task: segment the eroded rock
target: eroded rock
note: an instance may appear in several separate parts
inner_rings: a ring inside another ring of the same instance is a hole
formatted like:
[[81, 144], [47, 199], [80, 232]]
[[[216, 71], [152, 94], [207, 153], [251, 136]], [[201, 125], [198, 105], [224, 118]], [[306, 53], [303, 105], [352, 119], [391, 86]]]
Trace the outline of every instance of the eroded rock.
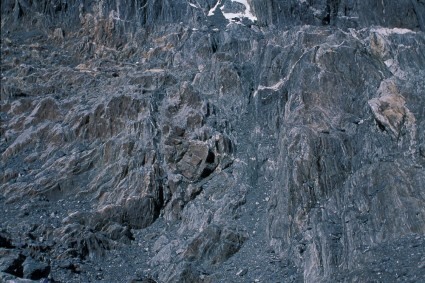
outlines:
[[418, 281], [423, 275], [424, 198], [423, 192], [425, 157], [424, 68], [425, 64], [424, 5], [421, 1], [387, 1], [372, 3], [365, 1], [223, 1], [108, 1], [96, 4], [89, 1], [39, 2], [18, 0], [2, 2], [2, 77], [0, 109], [0, 179], [2, 272], [15, 281], [31, 270], [49, 270], [55, 280], [66, 282], [93, 281], [117, 282], [148, 278], [160, 282], [275, 282], [344, 282], [372, 280], [381, 281]]

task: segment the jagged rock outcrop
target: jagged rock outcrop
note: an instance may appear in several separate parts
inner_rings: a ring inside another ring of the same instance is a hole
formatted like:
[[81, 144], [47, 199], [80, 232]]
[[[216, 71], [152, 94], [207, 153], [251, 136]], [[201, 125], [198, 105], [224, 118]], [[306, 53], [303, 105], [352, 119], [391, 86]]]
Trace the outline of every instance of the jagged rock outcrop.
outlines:
[[57, 280], [63, 282], [95, 281], [114, 282], [359, 282], [421, 281], [425, 276], [425, 194], [425, 83], [425, 3], [421, 1], [277, 1], [242, 0], [154, 1], [34, 1], [16, 0], [2, 2], [1, 46], [2, 58], [1, 110], [0, 213], [0, 278], [5, 281], [20, 278]]
[[330, 25], [345, 28], [361, 28], [376, 25], [387, 27], [394, 27], [425, 30], [425, 7], [423, 1], [415, 1], [405, 0], [399, 1], [393, 0], [389, 0], [370, 2], [355, 0], [296, 0], [288, 1], [280, 0], [270, 1], [252, 0], [252, 5], [260, 23], [267, 25], [282, 26], [304, 24], [324, 26]]

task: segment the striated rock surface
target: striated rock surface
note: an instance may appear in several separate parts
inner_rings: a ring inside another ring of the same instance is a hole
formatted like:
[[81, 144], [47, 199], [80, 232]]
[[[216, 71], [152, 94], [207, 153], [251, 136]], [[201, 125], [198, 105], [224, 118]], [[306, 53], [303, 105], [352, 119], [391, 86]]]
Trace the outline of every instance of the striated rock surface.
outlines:
[[419, 282], [425, 280], [425, 15], [425, 1], [271, 0], [177, 0], [38, 1], [16, 0], [1, 2], [0, 197], [0, 280], [45, 280], [52, 282]]

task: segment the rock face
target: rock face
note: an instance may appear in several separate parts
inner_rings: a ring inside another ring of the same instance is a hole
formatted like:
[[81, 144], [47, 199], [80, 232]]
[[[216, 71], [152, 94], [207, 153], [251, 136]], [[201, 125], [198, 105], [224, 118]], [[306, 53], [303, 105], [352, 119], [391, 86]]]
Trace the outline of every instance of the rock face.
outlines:
[[419, 282], [425, 279], [425, 1], [261, 0], [25, 1], [2, 1], [1, 46], [0, 204], [0, 278], [5, 281], [20, 278], [56, 280], [62, 282], [402, 282]]

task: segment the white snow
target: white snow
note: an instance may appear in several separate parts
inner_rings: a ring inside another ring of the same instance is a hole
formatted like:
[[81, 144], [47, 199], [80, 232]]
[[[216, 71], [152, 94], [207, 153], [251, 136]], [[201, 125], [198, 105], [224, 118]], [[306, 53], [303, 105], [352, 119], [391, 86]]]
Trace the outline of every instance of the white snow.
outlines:
[[195, 8], [200, 8], [200, 7], [194, 4], [189, 2], [189, 5]]
[[384, 62], [387, 67], [391, 67], [394, 63], [394, 60], [393, 59], [389, 59], [385, 61]]
[[[227, 20], [229, 15], [230, 19], [234, 18], [235, 17], [245, 17], [251, 20], [252, 21], [256, 21], [257, 19], [257, 17], [252, 14], [251, 8], [247, 0], [232, 0], [232, 2], [237, 2], [242, 4], [245, 6], [245, 10], [243, 13], [223, 13]], [[228, 14], [228, 16], [226, 16], [226, 14]]]
[[[233, 2], [237, 2], [242, 4], [245, 6], [245, 10], [243, 12], [233, 13], [229, 13], [223, 12], [223, 7], [220, 7], [225, 18], [230, 21], [233, 22], [237, 22], [233, 19], [236, 18], [247, 18], [254, 22], [255, 20], [256, 22], [257, 18], [252, 12], [251, 7], [248, 2], [247, 0], [230, 0]], [[222, 0], [219, 0], [213, 8], [208, 12], [208, 16], [212, 16], [215, 12], [222, 2]]]
[[211, 9], [210, 10], [208, 13], [208, 16], [213, 16], [215, 11], [220, 4], [221, 4], [221, 0], [217, 1], [216, 5]]
[[387, 36], [393, 34], [402, 34], [411, 33], [415, 33], [415, 32], [409, 29], [399, 28], [379, 28], [375, 29], [370, 30], [374, 32], [375, 32], [381, 35], [385, 35]]

